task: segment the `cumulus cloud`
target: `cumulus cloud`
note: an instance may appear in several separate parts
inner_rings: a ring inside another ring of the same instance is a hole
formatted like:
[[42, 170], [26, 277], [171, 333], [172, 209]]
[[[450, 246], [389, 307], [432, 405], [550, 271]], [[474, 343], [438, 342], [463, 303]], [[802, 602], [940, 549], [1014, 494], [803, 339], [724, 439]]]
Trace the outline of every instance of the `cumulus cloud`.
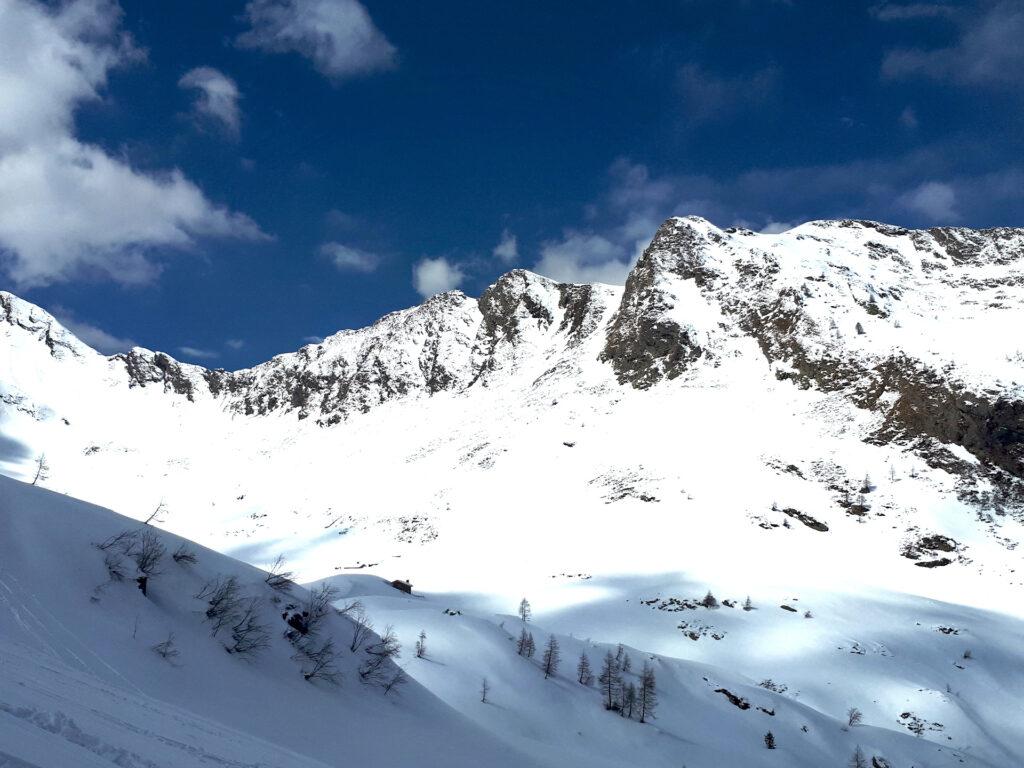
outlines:
[[623, 244], [616, 243], [601, 235], [576, 232], [568, 232], [561, 240], [544, 243], [541, 249], [541, 257], [534, 267], [534, 271], [559, 282], [584, 283], [596, 282], [623, 285], [633, 262]]
[[444, 257], [423, 259], [413, 266], [413, 284], [415, 291], [425, 298], [457, 288], [463, 281], [465, 277], [462, 267], [458, 264], [451, 262]]
[[102, 148], [81, 142], [74, 136], [74, 111], [80, 103], [99, 99], [110, 69], [139, 58], [127, 37], [119, 32], [120, 11], [116, 4], [102, 0], [74, 0], [54, 8], [22, 0], [0, 2], [0, 130], [0, 265], [19, 287], [28, 288], [85, 276], [108, 278], [127, 284], [150, 281], [160, 270], [152, 258], [153, 248], [191, 246], [201, 235], [256, 239], [266, 237], [251, 219], [211, 203], [200, 189], [177, 170], [146, 174], [107, 154]]
[[396, 49], [375, 25], [365, 7], [357, 0], [250, 0], [244, 12], [251, 27], [237, 38], [238, 45], [275, 53], [295, 52], [309, 59], [318, 71], [335, 80], [395, 67], [397, 58]]
[[331, 260], [339, 270], [367, 273], [374, 271], [379, 264], [380, 260], [379, 256], [359, 249], [336, 242], [327, 242], [320, 247], [320, 253]]
[[505, 264], [512, 264], [518, 257], [518, 246], [517, 237], [507, 230], [504, 230], [500, 240], [493, 250], [493, 255]]
[[895, 20], [913, 17], [898, 15], [914, 8], [944, 9], [941, 15], [949, 15], [959, 27], [959, 37], [953, 45], [943, 48], [902, 48], [889, 51], [883, 61], [882, 72], [885, 77], [893, 79], [924, 77], [967, 85], [1019, 88], [1024, 84], [1021, 74], [1024, 69], [1024, 5], [1020, 0], [1002, 0], [995, 2], [985, 2], [974, 8], [960, 8], [956, 11], [950, 6], [937, 6], [933, 4], [884, 6], [888, 15], [877, 14], [881, 20]]
[[684, 108], [691, 119], [697, 121], [705, 121], [734, 114], [742, 108], [763, 103], [776, 91], [780, 77], [779, 69], [772, 66], [761, 69], [751, 74], [732, 77], [719, 76], [696, 64], [686, 64], [677, 71], [676, 86], [682, 98]]
[[904, 207], [922, 215], [932, 222], [946, 224], [954, 222], [960, 218], [956, 208], [956, 194], [954, 189], [950, 184], [933, 181], [928, 181], [901, 196], [898, 202]]
[[192, 69], [185, 73], [178, 82], [180, 88], [198, 91], [193, 107], [198, 116], [211, 120], [223, 127], [230, 135], [237, 136], [240, 129], [239, 90], [234, 80], [215, 68], [203, 66]]
[[137, 345], [135, 341], [127, 337], [118, 337], [91, 323], [79, 319], [74, 311], [61, 305], [57, 305], [52, 308], [52, 313], [66, 328], [87, 345], [104, 354], [112, 354], [129, 350]]
[[185, 356], [197, 359], [213, 359], [219, 357], [218, 351], [204, 349], [186, 345], [178, 347], [178, 351]]

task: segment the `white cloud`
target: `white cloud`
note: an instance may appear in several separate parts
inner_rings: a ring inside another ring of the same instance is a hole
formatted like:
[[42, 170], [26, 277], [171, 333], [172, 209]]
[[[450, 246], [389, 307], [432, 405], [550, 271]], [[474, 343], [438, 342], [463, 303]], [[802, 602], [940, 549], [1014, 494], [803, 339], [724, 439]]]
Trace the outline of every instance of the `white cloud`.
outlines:
[[[1024, 4], [1017, 0], [1001, 0], [983, 4], [976, 8], [929, 4], [884, 6], [889, 16], [879, 15], [880, 20], [896, 20], [906, 18], [919, 18], [931, 10], [935, 16], [949, 16], [960, 28], [960, 37], [950, 47], [929, 49], [909, 48], [891, 50], [883, 61], [882, 72], [885, 77], [896, 79], [923, 77], [950, 81], [963, 85], [977, 85], [1019, 88], [1024, 84], [1020, 74], [1024, 67]], [[921, 12], [912, 16], [914, 8]]]
[[356, 0], [250, 0], [245, 12], [251, 28], [238, 37], [238, 45], [276, 53], [296, 52], [311, 60], [318, 71], [331, 78], [338, 79], [391, 68], [396, 65], [396, 50], [375, 25], [363, 5]]
[[204, 66], [195, 68], [185, 73], [179, 81], [179, 88], [198, 90], [194, 106], [197, 114], [217, 122], [232, 136], [237, 136], [240, 129], [239, 90], [234, 80], [218, 70], [211, 67]]
[[219, 357], [219, 353], [213, 350], [208, 350], [185, 345], [178, 347], [178, 351], [185, 356], [200, 359], [213, 359]]
[[770, 221], [759, 230], [763, 234], [777, 234], [785, 232], [794, 227], [794, 224], [787, 222], [780, 222]]
[[245, 345], [245, 341], [241, 339], [227, 339], [225, 344], [229, 349], [236, 350], [242, 349]]
[[933, 222], [943, 224], [949, 224], [959, 219], [959, 215], [956, 209], [956, 196], [954, 188], [950, 184], [934, 181], [928, 181], [901, 196], [898, 202], [904, 207], [924, 216]]
[[425, 298], [457, 288], [464, 281], [465, 275], [459, 264], [450, 262], [445, 257], [439, 257], [433, 259], [427, 258], [420, 261], [413, 267], [413, 284], [415, 291]]
[[379, 264], [380, 260], [379, 256], [362, 250], [335, 242], [324, 243], [320, 248], [320, 253], [329, 258], [339, 270], [353, 271], [367, 273], [374, 271]]
[[21, 289], [86, 276], [98, 276], [129, 284], [151, 280], [160, 270], [149, 254], [155, 247], [189, 247], [199, 236], [220, 236], [256, 239], [266, 237], [251, 219], [213, 204], [177, 169], [159, 174], [142, 173], [102, 149], [79, 141], [74, 136], [74, 111], [81, 102], [99, 99], [109, 70], [139, 57], [125, 35], [118, 33], [120, 11], [116, 4], [102, 0], [73, 0], [54, 9], [22, 0], [0, 1], [0, 183], [0, 265]]
[[[533, 269], [540, 274], [560, 282], [581, 283], [597, 282], [620, 285], [624, 283], [635, 259], [630, 257], [626, 247], [600, 235], [575, 232], [568, 232], [561, 240], [546, 243], [542, 246], [540, 259]], [[652, 229], [647, 236], [648, 240], [653, 234]]]
[[309, 344], [318, 344], [324, 341], [324, 337], [313, 335], [302, 337], [302, 341]]
[[70, 331], [78, 338], [92, 348], [104, 354], [112, 354], [129, 350], [137, 345], [135, 341], [126, 337], [118, 337], [88, 322], [78, 319], [74, 311], [60, 305], [55, 305], [52, 309], [52, 314]]
[[493, 250], [493, 255], [505, 264], [512, 264], [518, 257], [518, 248], [517, 237], [507, 230], [504, 230], [500, 240]]

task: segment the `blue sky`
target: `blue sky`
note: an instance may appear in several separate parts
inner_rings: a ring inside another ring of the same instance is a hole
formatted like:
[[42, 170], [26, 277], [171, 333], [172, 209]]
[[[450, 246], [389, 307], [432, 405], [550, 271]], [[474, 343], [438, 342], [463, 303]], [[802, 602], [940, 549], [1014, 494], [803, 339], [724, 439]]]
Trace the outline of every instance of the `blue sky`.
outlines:
[[60, 4], [0, 0], [0, 271], [0, 285], [47, 308], [106, 353], [138, 344], [210, 366], [242, 367], [457, 286], [474, 296], [508, 268], [527, 267], [557, 279], [619, 281], [662, 219], [670, 215], [701, 214], [719, 225], [774, 230], [813, 218], [871, 218], [907, 225], [1024, 225], [1024, 0], [983, 0], [968, 3], [715, 0], [633, 3], [357, 2], [353, 0], [196, 1], [84, 0]]

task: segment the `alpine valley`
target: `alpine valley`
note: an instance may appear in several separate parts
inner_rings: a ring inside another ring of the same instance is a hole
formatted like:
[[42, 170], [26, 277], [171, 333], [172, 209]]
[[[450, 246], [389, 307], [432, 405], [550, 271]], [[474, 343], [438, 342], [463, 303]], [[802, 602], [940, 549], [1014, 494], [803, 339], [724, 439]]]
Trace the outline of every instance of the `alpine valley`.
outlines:
[[[1024, 766], [1024, 260], [1024, 229], [905, 229], [868, 221], [812, 221], [779, 234], [760, 234], [685, 216], [664, 222], [622, 286], [562, 284], [520, 269], [503, 275], [477, 299], [454, 291], [242, 371], [210, 370], [143, 348], [107, 357], [88, 347], [42, 308], [0, 292], [0, 520], [0, 765], [5, 768], [227, 766], [843, 766], [858, 749], [874, 768]], [[626, 717], [626, 690], [643, 688], [645, 667], [658, 680], [654, 715]], [[243, 606], [218, 628], [216, 589], [231, 581]], [[253, 623], [263, 629], [262, 646], [250, 653], [239, 639]], [[330, 640], [332, 680], [318, 674], [316, 653]], [[583, 653], [593, 668], [593, 682], [576, 667]], [[528, 622], [515, 611], [525, 596], [533, 610]], [[553, 641], [562, 664], [545, 670]], [[611, 684], [597, 679], [611, 657]], [[411, 581], [411, 594], [388, 583]], [[172, 635], [175, 654], [159, 650]]]

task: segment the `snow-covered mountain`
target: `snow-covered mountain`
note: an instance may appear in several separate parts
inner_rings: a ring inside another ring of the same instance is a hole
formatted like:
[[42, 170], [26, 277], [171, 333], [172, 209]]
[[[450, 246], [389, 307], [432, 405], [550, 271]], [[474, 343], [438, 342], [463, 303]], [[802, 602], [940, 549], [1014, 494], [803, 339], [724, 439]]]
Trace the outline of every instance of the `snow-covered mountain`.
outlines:
[[[265, 565], [283, 551], [304, 580], [361, 572], [409, 579], [424, 590], [482, 594], [473, 603], [485, 624], [528, 594], [548, 628], [755, 675], [796, 677], [805, 659], [843, 660], [842, 675], [800, 677], [801, 695], [826, 717], [840, 718], [840, 700], [852, 698], [879, 728], [900, 729], [899, 699], [877, 693], [915, 687], [942, 700], [947, 667], [937, 667], [938, 620], [916, 596], [949, 602], [941, 621], [979, 633], [1019, 631], [1019, 625], [979, 619], [976, 608], [1021, 615], [1024, 580], [1018, 544], [1024, 537], [1024, 237], [1024, 230], [903, 229], [870, 222], [812, 222], [776, 235], [722, 229], [690, 216], [664, 223], [623, 286], [559, 284], [520, 269], [504, 275], [476, 301], [455, 291], [243, 371], [207, 370], [143, 348], [105, 358], [87, 347], [42, 309], [0, 292], [0, 471], [31, 482], [44, 453], [49, 470], [39, 484], [143, 520], [162, 502], [159, 525], [244, 561]], [[641, 635], [625, 631], [640, 600], [691, 600], [707, 591], [776, 605], [810, 595], [832, 615], [798, 640], [776, 621], [759, 625], [760, 613], [687, 614], [647, 607]], [[981, 709], [969, 693], [976, 731], [925, 731], [922, 736], [998, 766], [1024, 761], [1024, 732]], [[992, 682], [998, 707], [1020, 707], [1024, 686], [1014, 677]], [[1002, 635], [991, 639], [993, 659], [1021, 661]], [[598, 609], [582, 626], [561, 620], [591, 603]], [[937, 637], [901, 644], [918, 621]], [[889, 649], [869, 665], [852, 646]], [[895, 686], [893, 664], [909, 669]], [[860, 631], [851, 615], [871, 617]], [[945, 765], [917, 755], [915, 765]], [[695, 753], [687, 765], [711, 764]]]

